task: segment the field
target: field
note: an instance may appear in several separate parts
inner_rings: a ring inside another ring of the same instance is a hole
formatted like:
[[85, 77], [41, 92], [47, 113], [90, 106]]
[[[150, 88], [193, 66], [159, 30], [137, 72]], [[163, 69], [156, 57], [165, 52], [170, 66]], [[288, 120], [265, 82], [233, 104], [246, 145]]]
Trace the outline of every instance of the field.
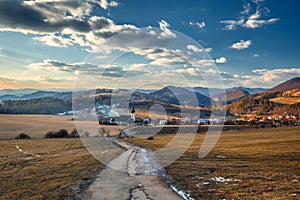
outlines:
[[[47, 132], [52, 131], [57, 131], [61, 129], [65, 129], [71, 132], [75, 128], [74, 121], [70, 120], [71, 116], [66, 116], [44, 115], [8, 115], [0, 114], [0, 139], [10, 139], [14, 138], [20, 134], [20, 133], [24, 133], [28, 134], [32, 138], [43, 138]], [[83, 126], [87, 129], [92, 129], [97, 127], [97, 122], [85, 121], [78, 121], [79, 128]], [[110, 127], [108, 126], [104, 128], [112, 134], [110, 135], [115, 135], [115, 127]]]
[[79, 139], [37, 139], [33, 140], [4, 140], [0, 141], [1, 150], [0, 153], [0, 199], [5, 199], [9, 200], [16, 199], [66, 199], [71, 197], [75, 197], [87, 187], [92, 181], [95, 175], [103, 165], [92, 156], [89, 153], [84, 147]]
[[[89, 185], [93, 180], [96, 173], [104, 166], [90, 154], [83, 145], [80, 139], [41, 139], [49, 131], [57, 131], [64, 128], [70, 132], [74, 129], [74, 122], [67, 117], [63, 116], [37, 115], [0, 115], [0, 184], [0, 199], [5, 199], [9, 200], [16, 199], [73, 199]], [[14, 140], [15, 137], [21, 133], [25, 133], [36, 139], [28, 140]], [[97, 126], [96, 122], [78, 122], [86, 125]], [[115, 128], [111, 127], [104, 128], [114, 134]]]
[[[300, 127], [287, 127], [285, 128], [259, 129], [243, 131], [224, 132], [213, 150], [208, 156], [203, 159], [198, 158], [199, 148], [203, 141], [204, 134], [198, 134], [192, 145], [183, 156], [166, 168], [167, 173], [172, 177], [173, 184], [179, 189], [186, 191], [195, 199], [299, 199], [300, 193]], [[129, 141], [143, 147], [155, 150], [165, 146], [175, 135], [156, 135], [153, 140], [147, 140], [144, 138], [137, 138], [129, 139]], [[184, 135], [183, 140], [187, 138]]]
[[[172, 185], [179, 189], [187, 192], [196, 199], [299, 199], [300, 193], [300, 127], [281, 127], [283, 128], [236, 130], [230, 130], [222, 134], [217, 144], [211, 153], [203, 159], [198, 158], [199, 149], [205, 134], [198, 134], [189, 149], [176, 161], [165, 168], [167, 173], [171, 176]], [[71, 131], [75, 125], [67, 117], [27, 115], [0, 115], [0, 143], [1, 147], [0, 156], [0, 199], [75, 199], [92, 182], [97, 172], [103, 167], [84, 147], [80, 139], [41, 139], [47, 131], [56, 131], [63, 128]], [[174, 134], [154, 135], [154, 140], [146, 140], [146, 138], [133, 138], [127, 140], [140, 146], [154, 150], [162, 147], [174, 138]], [[37, 139], [30, 140], [16, 140], [7, 138], [13, 138], [22, 131]], [[115, 127], [104, 127], [112, 134], [117, 134]], [[96, 122], [79, 122], [88, 126], [94, 126]], [[182, 136], [182, 140], [187, 139], [189, 134]], [[98, 142], [94, 137], [89, 137], [93, 141]]]
[[288, 105], [299, 103], [300, 101], [300, 97], [280, 97], [276, 98], [269, 100], [276, 103], [285, 104], [290, 104]]

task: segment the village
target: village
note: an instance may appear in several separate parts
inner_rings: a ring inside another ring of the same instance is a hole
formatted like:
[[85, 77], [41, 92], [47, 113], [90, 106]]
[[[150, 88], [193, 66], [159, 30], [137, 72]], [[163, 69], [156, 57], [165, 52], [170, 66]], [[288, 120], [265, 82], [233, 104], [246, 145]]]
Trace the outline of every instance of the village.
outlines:
[[105, 106], [98, 106], [95, 112], [99, 125], [111, 125], [126, 126], [130, 125], [147, 126], [154, 126], [177, 125], [243, 125], [254, 126], [267, 127], [290, 126], [300, 126], [300, 114], [287, 114], [289, 113], [278, 115], [246, 115], [240, 116], [228, 115], [225, 117], [213, 118], [209, 117], [205, 118], [200, 118], [182, 117], [184, 118], [173, 117], [159, 118], [141, 117], [136, 114], [135, 106], [132, 106], [130, 110], [130, 115], [120, 115], [116, 112], [109, 106], [103, 105]]

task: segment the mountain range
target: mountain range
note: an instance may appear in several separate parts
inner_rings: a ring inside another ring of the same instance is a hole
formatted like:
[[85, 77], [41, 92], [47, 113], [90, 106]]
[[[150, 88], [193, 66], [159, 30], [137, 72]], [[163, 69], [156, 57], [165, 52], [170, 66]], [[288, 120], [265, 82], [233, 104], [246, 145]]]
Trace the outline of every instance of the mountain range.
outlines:
[[[130, 93], [132, 101], [154, 101], [172, 104], [180, 104], [185, 106], [190, 105], [194, 103], [192, 99], [196, 98], [199, 106], [203, 107], [210, 106], [215, 100], [220, 101], [218, 100], [225, 101], [225, 94], [228, 103], [236, 101], [246, 96], [256, 94], [265, 93], [265, 92], [269, 93], [281, 91], [283, 92], [294, 89], [300, 88], [300, 77], [297, 77], [284, 82], [279, 84], [271, 89], [259, 88], [235, 87], [224, 90], [218, 88], [196, 87], [180, 87], [170, 86], [157, 90], [147, 90], [141, 89], [134, 92], [130, 90], [125, 89], [121, 89], [117, 91], [118, 94], [122, 94], [123, 96]], [[0, 90], [0, 101], [9, 100], [25, 100], [48, 97], [56, 98], [65, 100], [71, 100], [72, 96], [72, 91], [57, 91], [53, 90], [49, 91], [39, 91], [35, 89], [30, 89], [14, 90], [6, 89], [4, 90]], [[97, 89], [95, 94], [102, 96], [110, 97], [113, 90], [109, 89]], [[91, 91], [86, 90], [86, 91], [77, 92], [81, 95], [85, 96], [88, 94], [92, 94]]]

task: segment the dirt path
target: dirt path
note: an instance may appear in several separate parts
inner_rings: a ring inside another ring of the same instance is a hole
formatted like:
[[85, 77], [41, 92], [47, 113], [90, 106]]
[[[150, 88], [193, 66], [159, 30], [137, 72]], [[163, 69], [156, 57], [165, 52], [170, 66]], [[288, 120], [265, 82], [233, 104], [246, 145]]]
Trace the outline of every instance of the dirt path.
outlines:
[[[124, 146], [129, 149], [108, 163], [110, 167], [105, 167], [98, 175], [94, 183], [90, 186], [86, 192], [86, 199], [100, 200], [103, 199], [107, 200], [116, 199], [128, 199], [151, 200], [159, 200], [163, 199], [166, 200], [170, 199], [171, 200], [182, 199], [173, 190], [169, 188], [167, 184], [162, 181], [158, 175], [157, 169], [159, 169], [158, 165], [152, 152], [123, 142], [118, 141], [120, 145]], [[112, 168], [119, 169], [121, 170], [115, 170]]]

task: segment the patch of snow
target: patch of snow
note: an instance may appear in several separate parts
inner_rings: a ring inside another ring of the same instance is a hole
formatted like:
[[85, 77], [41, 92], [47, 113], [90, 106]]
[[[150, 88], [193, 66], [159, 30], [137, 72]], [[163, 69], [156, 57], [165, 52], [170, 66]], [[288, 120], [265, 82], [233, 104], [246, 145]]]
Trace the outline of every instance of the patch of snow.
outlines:
[[213, 181], [222, 183], [227, 182], [233, 182], [231, 181], [237, 182], [242, 180], [238, 179], [230, 179], [232, 178], [226, 179], [222, 177], [214, 177], [210, 179], [213, 180]]
[[296, 179], [294, 179], [293, 182], [298, 182], [298, 180]]
[[175, 187], [171, 185], [170, 187], [174, 190], [172, 191], [174, 191], [185, 200], [194, 200], [194, 199], [190, 197], [191, 196], [183, 191], [179, 190]]
[[225, 156], [216, 156], [216, 158], [228, 159], [227, 158], [229, 157]]
[[20, 152], [24, 153], [22, 154], [33, 156], [40, 157], [40, 155], [31, 153], [24, 151], [17, 145], [16, 144], [16, 149]]
[[104, 154], [108, 152], [109, 150], [108, 149], [104, 151], [101, 153]]

